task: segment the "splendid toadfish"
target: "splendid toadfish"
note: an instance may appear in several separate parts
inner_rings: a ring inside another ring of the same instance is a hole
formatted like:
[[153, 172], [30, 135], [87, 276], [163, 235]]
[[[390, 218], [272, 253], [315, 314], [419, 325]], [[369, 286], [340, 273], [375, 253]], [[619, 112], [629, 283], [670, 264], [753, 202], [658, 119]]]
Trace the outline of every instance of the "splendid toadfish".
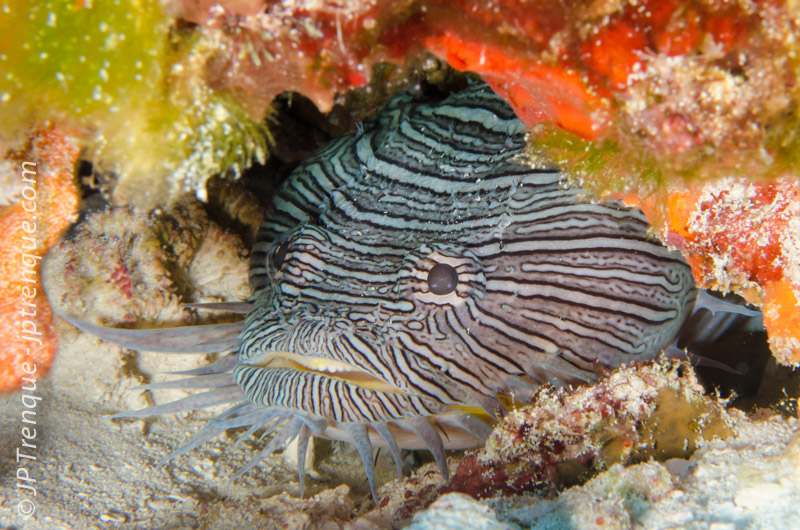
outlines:
[[180, 455], [231, 428], [274, 429], [277, 434], [241, 473], [253, 467], [265, 455], [297, 439], [301, 490], [307, 444], [312, 435], [354, 443], [375, 497], [372, 447], [388, 447], [401, 473], [399, 450], [426, 448], [431, 451], [443, 476], [448, 476], [444, 450], [476, 447], [490, 433], [490, 424], [509, 396], [520, 396], [547, 382], [593, 380], [597, 368], [654, 358], [677, 341], [700, 296], [685, 258], [648, 236], [648, 224], [640, 211], [614, 202], [592, 202], [565, 184], [563, 174], [552, 168], [536, 169], [517, 159], [526, 144], [525, 129], [508, 105], [482, 83], [473, 83], [464, 90], [433, 102], [419, 90], [402, 93], [355, 134], [335, 140], [300, 165], [284, 182], [262, 224], [251, 254], [249, 301], [210, 307], [247, 312], [243, 321], [231, 324], [152, 330], [122, 330], [91, 325], [64, 315], [75, 326], [126, 347], [151, 351], [204, 353], [231, 350], [231, 354], [214, 364], [188, 373], [190, 377], [149, 387], [210, 388], [182, 400], [120, 415], [126, 417], [185, 411], [225, 403], [233, 405], [203, 427], [189, 443], [169, 456]]

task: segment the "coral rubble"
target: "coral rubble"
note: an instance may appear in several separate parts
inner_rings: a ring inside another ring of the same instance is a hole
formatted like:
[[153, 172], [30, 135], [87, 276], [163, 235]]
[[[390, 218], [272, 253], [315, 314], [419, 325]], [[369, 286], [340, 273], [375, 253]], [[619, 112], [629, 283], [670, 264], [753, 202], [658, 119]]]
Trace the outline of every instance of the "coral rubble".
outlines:
[[782, 529], [799, 514], [796, 504], [800, 426], [797, 420], [773, 416], [756, 420], [716, 399], [705, 396], [689, 366], [670, 363], [621, 368], [595, 386], [570, 390], [545, 388], [531, 402], [506, 416], [494, 430], [485, 447], [449, 464], [457, 469], [447, 485], [426, 484], [426, 467], [400, 484], [386, 484], [379, 495], [382, 512], [374, 511], [360, 517], [380, 525], [399, 527], [413, 519], [413, 528], [437, 528], [473, 517], [490, 528], [596, 528], [663, 527], [724, 522], [770, 521]]
[[732, 424], [737, 436], [705, 444], [689, 460], [674, 459], [663, 462], [652, 461], [628, 466], [616, 464], [584, 484], [572, 487], [551, 498], [532, 496], [497, 497], [481, 502], [459, 494], [444, 495], [426, 510], [415, 515], [411, 528], [441, 528], [456, 520], [464, 528], [472, 518], [484, 524], [484, 528], [533, 529], [570, 528], [733, 528], [746, 527], [793, 528], [800, 512], [797, 506], [800, 446], [800, 426], [797, 421], [786, 422], [778, 418], [751, 422], [738, 413]]
[[488, 503], [495, 511], [500, 520], [527, 528], [550, 528], [554, 526], [625, 528], [666, 528], [749, 527], [792, 528], [800, 513], [796, 502], [798, 491], [800, 438], [797, 421], [786, 422], [778, 418], [751, 422], [738, 413], [734, 422], [735, 437], [705, 444], [691, 459], [641, 463], [627, 467], [618, 464], [584, 484], [565, 491], [552, 500], [519, 497], [507, 499], [495, 499]]
[[512, 529], [510, 525], [500, 523], [491, 508], [476, 502], [470, 497], [463, 494], [452, 493], [441, 496], [427, 509], [414, 515], [412, 522], [404, 528], [412, 530], [456, 529], [469, 528], [477, 530], [497, 530]]
[[673, 364], [653, 365], [617, 370], [597, 385], [572, 391], [547, 387], [538, 392], [531, 403], [505, 416], [488, 440], [484, 449], [463, 458], [446, 490], [464, 492], [478, 498], [540, 490], [550, 490], [585, 478], [614, 463], [628, 463], [648, 457], [666, 458], [686, 457], [694, 451], [699, 440], [730, 435], [724, 409], [704, 396], [704, 391], [692, 374], [679, 375], [686, 369]]

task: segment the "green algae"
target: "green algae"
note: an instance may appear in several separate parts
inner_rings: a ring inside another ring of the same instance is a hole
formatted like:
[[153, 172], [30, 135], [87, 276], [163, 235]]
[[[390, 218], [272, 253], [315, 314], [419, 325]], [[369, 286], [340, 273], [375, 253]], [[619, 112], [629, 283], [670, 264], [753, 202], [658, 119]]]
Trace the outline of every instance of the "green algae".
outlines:
[[156, 0], [116, 0], [112, 2], [48, 2], [36, 5], [20, 0], [8, 0], [0, 6], [0, 69], [5, 73], [0, 80], [0, 136], [10, 143], [36, 125], [53, 121], [75, 131], [98, 171], [119, 175], [118, 185], [114, 192], [114, 201], [149, 208], [171, 202], [183, 191], [193, 190], [203, 197], [207, 178], [228, 171], [239, 173], [255, 160], [265, 161], [270, 134], [262, 116], [254, 116], [231, 94], [208, 87], [203, 66], [214, 47], [192, 29], [179, 29]]
[[134, 99], [152, 91], [152, 85], [161, 77], [168, 51], [166, 35], [170, 23], [158, 2], [145, 0], [119, 0], [115, 2], [47, 2], [38, 4], [21, 0], [12, 0], [4, 3], [0, 9], [0, 51], [0, 64], [5, 73], [0, 79], [1, 123], [4, 133], [12, 132], [7, 129], [35, 119], [53, 119], [65, 114], [78, 119], [80, 125], [89, 125], [93, 119], [103, 119], [120, 111]]
[[600, 195], [627, 192], [634, 185], [646, 195], [652, 195], [663, 190], [666, 183], [665, 172], [656, 159], [645, 151], [634, 153], [620, 141], [610, 138], [605, 138], [594, 141], [584, 139], [573, 133], [559, 128], [552, 124], [541, 124], [532, 128], [528, 154], [533, 160], [547, 160], [566, 170], [569, 177], [586, 191]]

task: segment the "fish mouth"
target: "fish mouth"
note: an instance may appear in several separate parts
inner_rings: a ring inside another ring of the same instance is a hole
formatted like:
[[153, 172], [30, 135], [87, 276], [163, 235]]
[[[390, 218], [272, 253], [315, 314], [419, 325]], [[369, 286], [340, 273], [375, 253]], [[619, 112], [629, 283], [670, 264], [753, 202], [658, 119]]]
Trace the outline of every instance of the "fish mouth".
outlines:
[[341, 361], [321, 356], [302, 354], [285, 351], [272, 351], [267, 353], [256, 362], [250, 365], [265, 368], [281, 368], [302, 371], [340, 379], [360, 387], [380, 392], [409, 395], [409, 394], [390, 383], [377, 377], [363, 369]]
[[[367, 371], [344, 362], [325, 357], [282, 351], [267, 352], [258, 362], [247, 365], [255, 367], [269, 369], [280, 368], [300, 371], [339, 379], [356, 386], [378, 392], [403, 395], [411, 397], [419, 397], [375, 376]], [[471, 405], [454, 405], [445, 405], [456, 414], [470, 414], [487, 420], [492, 416], [480, 407]], [[513, 399], [505, 394], [499, 394], [495, 396], [506, 409], [514, 408], [512, 405]]]

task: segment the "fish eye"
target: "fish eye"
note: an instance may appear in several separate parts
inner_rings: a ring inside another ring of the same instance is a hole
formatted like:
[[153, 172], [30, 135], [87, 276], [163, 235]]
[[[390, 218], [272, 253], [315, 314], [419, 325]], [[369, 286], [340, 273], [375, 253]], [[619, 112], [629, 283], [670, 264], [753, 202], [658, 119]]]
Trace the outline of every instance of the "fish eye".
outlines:
[[440, 295], [445, 295], [451, 293], [455, 290], [458, 283], [458, 275], [454, 267], [445, 263], [438, 263], [432, 267], [428, 273], [427, 280], [429, 289], [433, 294]]

